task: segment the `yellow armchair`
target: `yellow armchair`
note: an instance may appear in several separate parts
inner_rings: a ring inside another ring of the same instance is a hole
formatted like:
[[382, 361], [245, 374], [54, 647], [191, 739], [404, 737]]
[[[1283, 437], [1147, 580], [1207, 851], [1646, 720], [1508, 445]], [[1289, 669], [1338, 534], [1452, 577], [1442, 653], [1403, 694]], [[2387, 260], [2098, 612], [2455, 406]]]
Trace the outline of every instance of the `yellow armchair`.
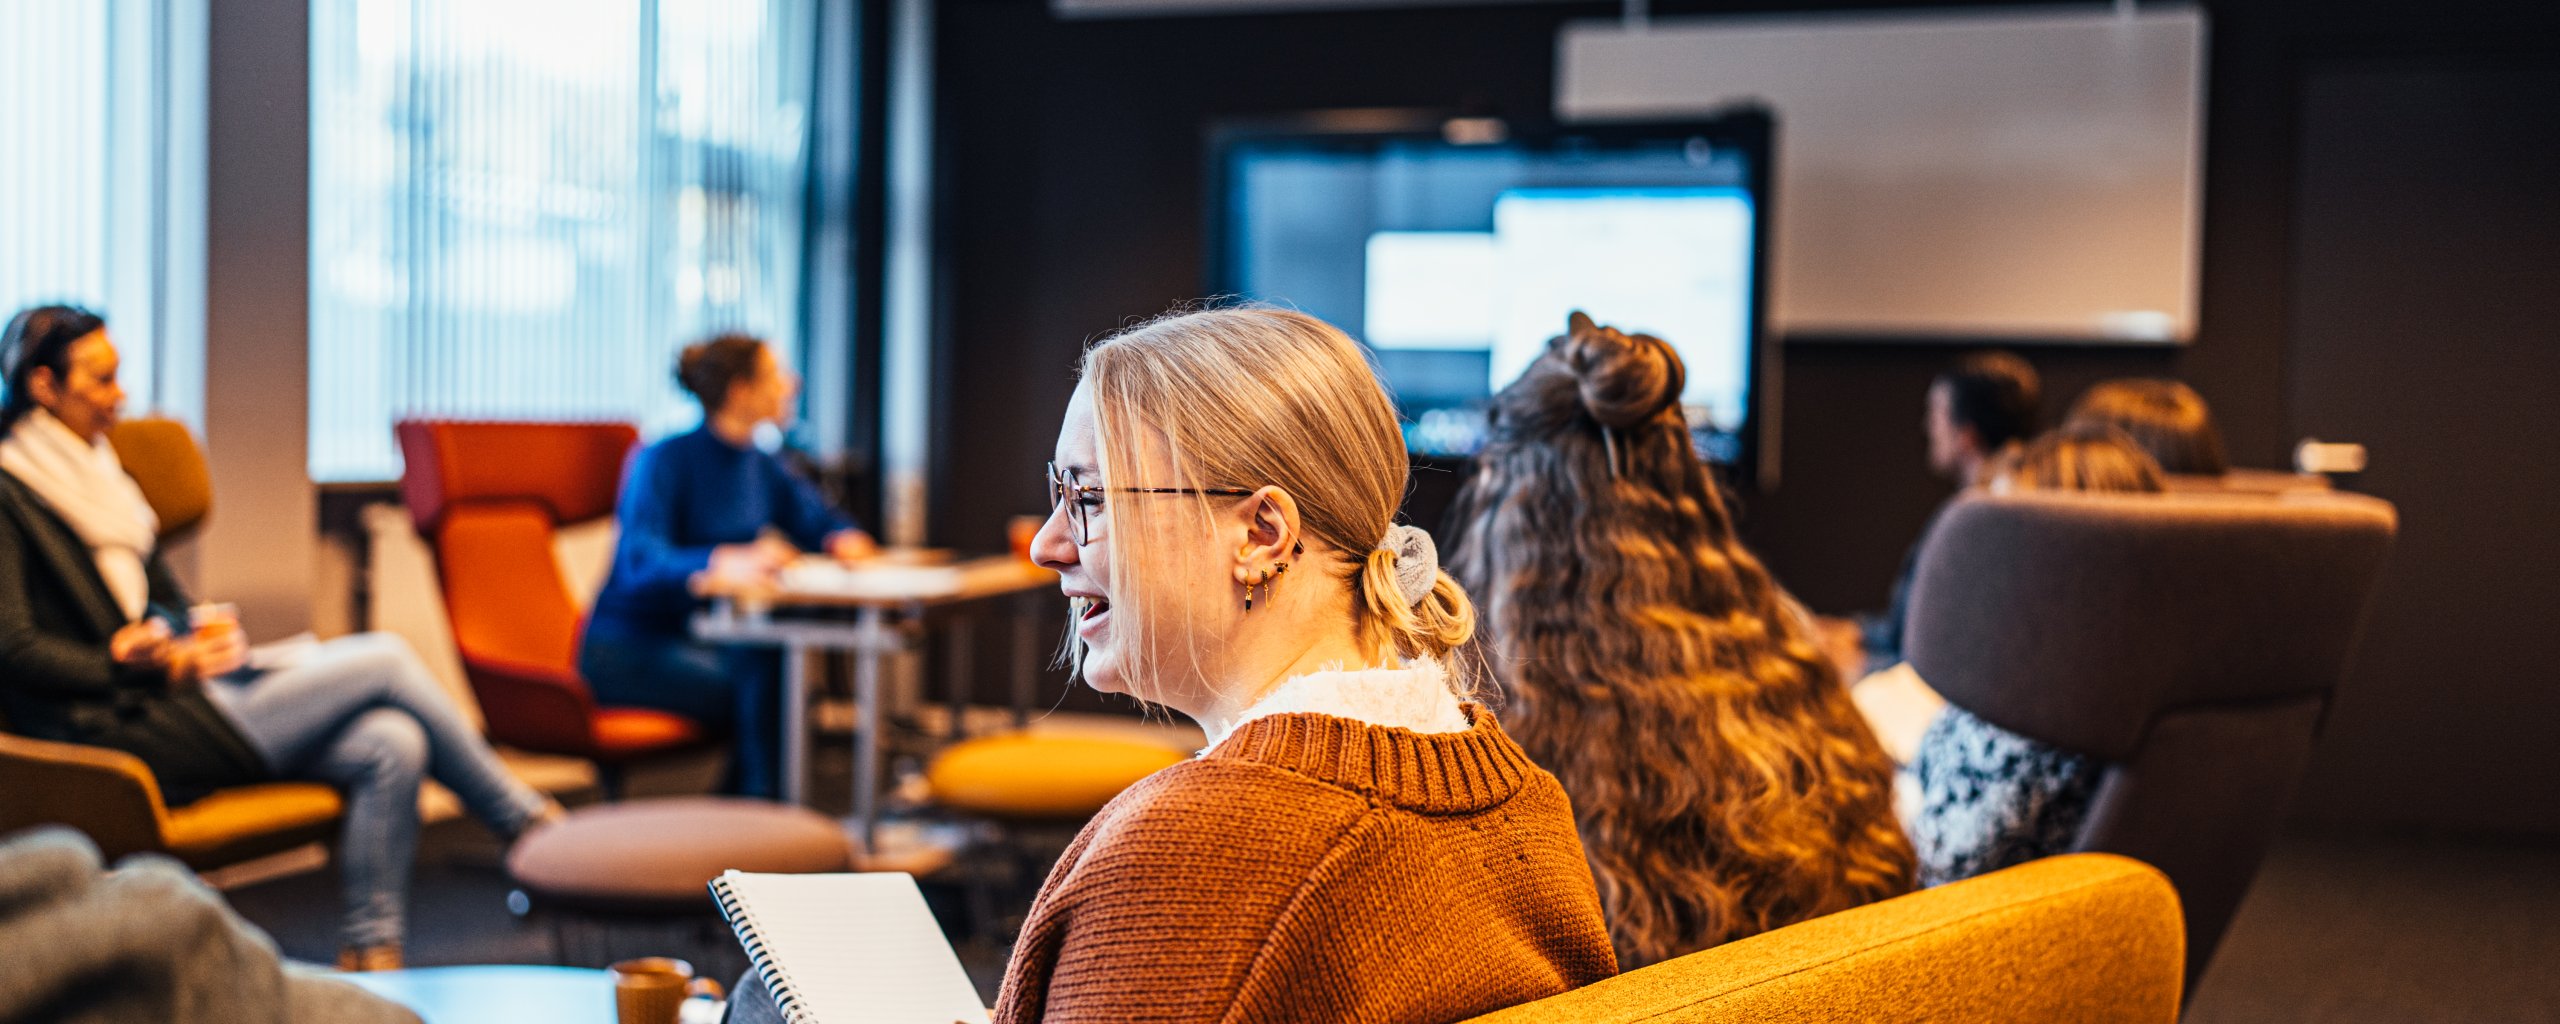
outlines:
[[169, 809], [149, 768], [131, 754], [103, 748], [0, 734], [0, 831], [0, 835], [43, 824], [64, 824], [88, 834], [110, 859], [137, 852], [164, 852], [203, 872], [335, 837], [343, 807], [339, 793], [324, 784], [295, 782], [269, 783], [223, 789], [184, 807]]
[[2176, 1024], [2184, 971], [2184, 931], [2178, 896], [2164, 875], [2139, 861], [2101, 853], [2050, 858], [1793, 925], [1651, 966], [1553, 997], [1476, 1018], [1470, 1024], [1525, 1024], [1553, 1021], [1699, 1024], [1712, 1021], [1976, 1024]]
[[[223, 789], [182, 808], [169, 809], [151, 772], [139, 759], [121, 751], [10, 735], [0, 722], [0, 834], [54, 822], [85, 831], [110, 858], [137, 852], [167, 853], [202, 872], [333, 838], [342, 812], [342, 800], [331, 787], [315, 783], [272, 783]], [[211, 489], [204, 455], [184, 425], [168, 419], [142, 418], [120, 422], [110, 433], [111, 444], [159, 517], [164, 542], [197, 527], [210, 511]]]

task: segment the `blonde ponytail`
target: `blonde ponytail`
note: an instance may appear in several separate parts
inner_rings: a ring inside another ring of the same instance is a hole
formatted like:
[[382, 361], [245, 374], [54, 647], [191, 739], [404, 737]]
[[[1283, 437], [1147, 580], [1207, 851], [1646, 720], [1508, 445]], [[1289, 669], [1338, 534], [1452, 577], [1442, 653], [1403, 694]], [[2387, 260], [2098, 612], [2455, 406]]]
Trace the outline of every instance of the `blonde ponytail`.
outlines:
[[1444, 572], [1434, 570], [1430, 589], [1419, 602], [1407, 603], [1398, 581], [1397, 553], [1384, 547], [1371, 550], [1354, 583], [1363, 610], [1362, 621], [1372, 640], [1393, 645], [1402, 656], [1445, 660], [1472, 637], [1477, 613], [1462, 587]]

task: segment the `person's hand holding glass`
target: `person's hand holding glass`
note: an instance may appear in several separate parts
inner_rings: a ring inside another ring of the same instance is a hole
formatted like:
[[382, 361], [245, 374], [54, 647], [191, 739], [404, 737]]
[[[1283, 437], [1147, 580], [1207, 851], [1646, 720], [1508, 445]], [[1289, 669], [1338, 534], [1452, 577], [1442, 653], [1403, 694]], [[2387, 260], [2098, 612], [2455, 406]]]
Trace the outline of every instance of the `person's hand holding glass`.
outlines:
[[110, 639], [110, 652], [112, 660], [119, 665], [136, 666], [165, 664], [169, 658], [172, 633], [167, 621], [157, 618], [146, 618], [120, 628]]
[[236, 672], [247, 664], [249, 649], [245, 632], [239, 624], [237, 606], [225, 603], [198, 605], [188, 611], [192, 631], [187, 638], [174, 642], [171, 678], [196, 682]]
[[119, 629], [110, 639], [110, 657], [121, 666], [162, 666], [172, 687], [189, 685], [238, 671], [247, 664], [248, 642], [238, 623], [236, 606], [226, 604], [206, 604], [190, 609], [191, 631], [184, 637], [175, 636], [165, 620], [150, 617]]

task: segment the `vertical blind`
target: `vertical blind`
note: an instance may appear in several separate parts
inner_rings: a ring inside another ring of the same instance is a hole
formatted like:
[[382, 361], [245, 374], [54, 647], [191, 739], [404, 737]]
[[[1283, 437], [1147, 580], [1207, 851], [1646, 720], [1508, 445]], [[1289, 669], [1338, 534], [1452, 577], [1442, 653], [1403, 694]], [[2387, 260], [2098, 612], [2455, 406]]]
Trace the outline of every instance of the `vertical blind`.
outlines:
[[651, 435], [686, 426], [696, 413], [671, 376], [676, 350], [715, 330], [745, 330], [770, 339], [787, 366], [798, 363], [816, 0], [312, 0], [310, 462], [315, 481], [390, 480], [400, 471], [391, 425], [407, 417], [635, 420]]
[[69, 303], [91, 308], [107, 317], [120, 351], [129, 411], [149, 411], [160, 404], [159, 367], [163, 139], [166, 131], [164, 63], [155, 54], [165, 28], [164, 7], [158, 0], [0, 0], [0, 139], [9, 140], [0, 160], [0, 320], [38, 304]]

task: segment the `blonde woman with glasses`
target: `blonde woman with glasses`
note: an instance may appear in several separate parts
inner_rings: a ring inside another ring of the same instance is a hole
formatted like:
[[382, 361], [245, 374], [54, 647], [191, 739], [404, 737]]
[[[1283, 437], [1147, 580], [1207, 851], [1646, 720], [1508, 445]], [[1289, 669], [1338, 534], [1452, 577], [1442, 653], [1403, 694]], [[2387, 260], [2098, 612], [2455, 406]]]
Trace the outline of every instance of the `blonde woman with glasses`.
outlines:
[[1471, 635], [1475, 613], [1422, 530], [1391, 523], [1407, 484], [1407, 462], [1394, 413], [1357, 344], [1332, 326], [1295, 312], [1243, 307], [1169, 315], [1102, 342], [1087, 353], [1049, 470], [1054, 508], [1032, 548], [1073, 600], [1075, 661], [1086, 684], [1175, 709], [1200, 723], [1211, 741], [1199, 757], [1146, 779], [1109, 804], [1074, 840], [1037, 897], [1007, 969], [998, 1021], [1458, 1020], [1609, 977], [1616, 965], [1564, 791], [1475, 703], [1449, 655]]

